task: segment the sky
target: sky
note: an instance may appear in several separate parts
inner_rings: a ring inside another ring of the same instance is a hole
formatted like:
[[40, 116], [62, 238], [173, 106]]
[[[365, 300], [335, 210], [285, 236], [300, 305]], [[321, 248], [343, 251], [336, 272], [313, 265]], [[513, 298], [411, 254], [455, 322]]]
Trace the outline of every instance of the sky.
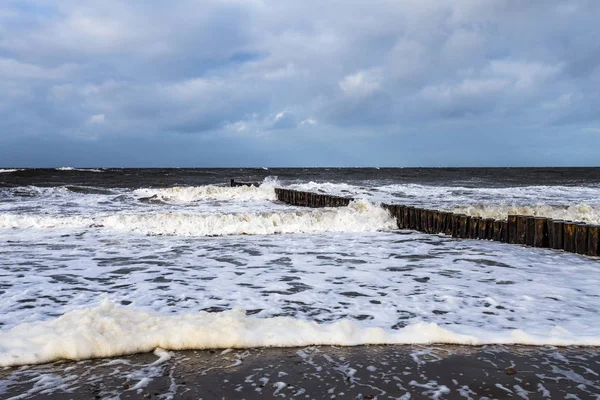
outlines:
[[431, 166], [600, 166], [600, 0], [215, 0], [1, 0], [0, 5], [0, 167], [110, 166], [117, 167]]

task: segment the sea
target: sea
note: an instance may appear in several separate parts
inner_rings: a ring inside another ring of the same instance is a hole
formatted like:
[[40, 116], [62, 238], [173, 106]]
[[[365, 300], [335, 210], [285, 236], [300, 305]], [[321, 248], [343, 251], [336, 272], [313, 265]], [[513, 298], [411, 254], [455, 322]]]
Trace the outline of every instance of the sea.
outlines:
[[[395, 220], [380, 203], [403, 204], [501, 219], [512, 213], [541, 216], [600, 224], [600, 168], [367, 168], [141, 169], [64, 167], [53, 169], [0, 169], [0, 368], [46, 363], [61, 359], [76, 360], [157, 351], [273, 347], [295, 347], [313, 345], [420, 344], [440, 343], [464, 345], [513, 344], [540, 346], [600, 346], [600, 259], [548, 249], [533, 248], [481, 240], [465, 240], [398, 229]], [[311, 209], [286, 205], [276, 200], [275, 187], [353, 197], [348, 207]], [[256, 182], [259, 186], [230, 187], [230, 180]]]

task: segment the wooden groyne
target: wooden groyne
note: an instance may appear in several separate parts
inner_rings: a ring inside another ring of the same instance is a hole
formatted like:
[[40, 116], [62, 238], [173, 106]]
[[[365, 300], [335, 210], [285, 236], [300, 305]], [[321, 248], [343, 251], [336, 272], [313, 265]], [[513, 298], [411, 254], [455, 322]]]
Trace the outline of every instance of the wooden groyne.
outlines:
[[[457, 238], [487, 240], [544, 248], [549, 248], [591, 256], [600, 256], [600, 226], [580, 222], [556, 220], [550, 218], [521, 215], [508, 215], [506, 220], [498, 220], [443, 211], [422, 208], [405, 205], [381, 204], [396, 219], [399, 229], [409, 229], [431, 234], [444, 234]], [[325, 207], [341, 207], [349, 205], [353, 198], [328, 195], [280, 188], [276, 188], [275, 192], [278, 200], [291, 205], [316, 208]], [[231, 181], [231, 186], [250, 186], [255, 184]]]

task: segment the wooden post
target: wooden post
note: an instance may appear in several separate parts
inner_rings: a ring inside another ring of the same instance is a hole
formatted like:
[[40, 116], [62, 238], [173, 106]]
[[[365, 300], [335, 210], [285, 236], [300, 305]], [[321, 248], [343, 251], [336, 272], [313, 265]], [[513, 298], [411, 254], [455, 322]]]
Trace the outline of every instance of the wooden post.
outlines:
[[564, 220], [552, 220], [552, 247], [550, 248], [557, 249], [564, 249]]
[[575, 252], [579, 254], [587, 254], [588, 234], [588, 228], [587, 224], [583, 223], [578, 223], [575, 228]]
[[449, 211], [446, 215], [445, 228], [445, 233], [448, 235], [452, 235], [453, 229], [453, 221], [454, 213], [450, 212]]
[[507, 218], [508, 226], [507, 232], [508, 234], [508, 243], [515, 244], [519, 243], [518, 242], [518, 226], [517, 222], [518, 216], [516, 215], [508, 215], [508, 220]]
[[527, 219], [526, 240], [526, 244], [529, 246], [534, 246], [535, 236], [535, 217], [531, 216], [528, 216]]
[[436, 217], [437, 211], [433, 210], [429, 210], [428, 215], [428, 233], [434, 234], [437, 233], [435, 227], [436, 221]]
[[509, 232], [508, 225], [508, 221], [502, 221], [502, 231], [501, 242], [508, 243], [509, 241], [509, 236], [508, 238]]
[[453, 212], [452, 217], [452, 237], [458, 238], [459, 236], [460, 238], [460, 228], [459, 230], [460, 224], [460, 215], [458, 214], [454, 214]]
[[575, 229], [576, 223], [571, 221], [565, 221], [563, 228], [564, 229], [563, 242], [564, 250], [568, 252], [575, 252]]
[[547, 227], [546, 225], [547, 237], [547, 242], [548, 242], [546, 247], [551, 248], [553, 248], [554, 235], [553, 230], [554, 232], [554, 223], [553, 219], [547, 217], [546, 221]]
[[500, 242], [502, 241], [502, 221], [500, 220], [496, 220], [492, 223], [494, 224], [493, 238], [492, 240]]
[[416, 229], [416, 225], [417, 225], [416, 221], [417, 217], [417, 212], [416, 208], [411, 206], [412, 207], [408, 207], [409, 213], [409, 224], [408, 228], [412, 230]]
[[420, 218], [420, 224], [419, 231], [424, 232], [428, 231], [427, 230], [427, 216], [428, 210], [426, 209], [421, 209]]
[[485, 239], [488, 240], [494, 240], [495, 222], [496, 221], [492, 218], [487, 218], [485, 219], [486, 229], [486, 234]]
[[437, 226], [436, 233], [440, 233], [445, 234], [447, 229], [446, 227], [447, 215], [448, 213], [443, 211], [439, 211], [441, 212], [438, 212], [438, 221]]
[[476, 217], [472, 216], [471, 218], [470, 216], [470, 224], [469, 235], [468, 237], [472, 239], [477, 239], [479, 224], [481, 220], [481, 217]]
[[426, 215], [428, 210], [426, 209], [420, 209], [420, 217], [418, 222], [419, 224], [418, 230], [422, 232], [425, 232], [426, 230], [427, 216]]
[[534, 234], [533, 247], [548, 247], [548, 237], [547, 222], [547, 218], [540, 217], [536, 217], [534, 220], [535, 227]]
[[469, 236], [469, 227], [471, 218], [466, 215], [462, 214], [459, 217], [458, 226], [459, 224], [458, 231], [458, 237], [463, 238], [468, 238]]
[[404, 206], [400, 205], [397, 205], [396, 208], [396, 215], [399, 229], [403, 229], [404, 228], [404, 224], [403, 217], [404, 213], [403, 212]]
[[403, 229], [408, 229], [410, 225], [410, 207], [406, 206], [404, 206], [403, 213]]
[[487, 231], [487, 219], [483, 218], [479, 220], [479, 225], [477, 235], [477, 239], [481, 240], [485, 240], [486, 239]]
[[599, 249], [600, 245], [599, 241], [600, 241], [600, 225], [588, 225], [588, 244], [587, 249], [588, 247], [587, 254], [590, 256], [599, 256], [600, 254]]
[[515, 243], [525, 245], [526, 243], [527, 221], [527, 216], [519, 215], [517, 215], [517, 242]]

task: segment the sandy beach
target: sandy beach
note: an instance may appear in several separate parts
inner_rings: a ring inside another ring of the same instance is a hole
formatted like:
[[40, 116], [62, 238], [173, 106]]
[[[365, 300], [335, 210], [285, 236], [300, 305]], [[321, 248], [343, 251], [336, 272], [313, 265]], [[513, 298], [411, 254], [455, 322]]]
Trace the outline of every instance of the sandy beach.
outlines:
[[512, 346], [489, 346], [479, 347], [436, 345], [432, 346], [378, 346], [279, 348], [162, 352], [134, 355], [112, 359], [100, 359], [75, 362], [63, 361], [45, 365], [3, 369], [0, 373], [0, 397], [4, 399], [256, 399], [264, 398], [335, 399], [495, 399], [513, 398], [534, 399], [592, 399], [600, 397], [600, 350], [596, 348], [567, 348]]

